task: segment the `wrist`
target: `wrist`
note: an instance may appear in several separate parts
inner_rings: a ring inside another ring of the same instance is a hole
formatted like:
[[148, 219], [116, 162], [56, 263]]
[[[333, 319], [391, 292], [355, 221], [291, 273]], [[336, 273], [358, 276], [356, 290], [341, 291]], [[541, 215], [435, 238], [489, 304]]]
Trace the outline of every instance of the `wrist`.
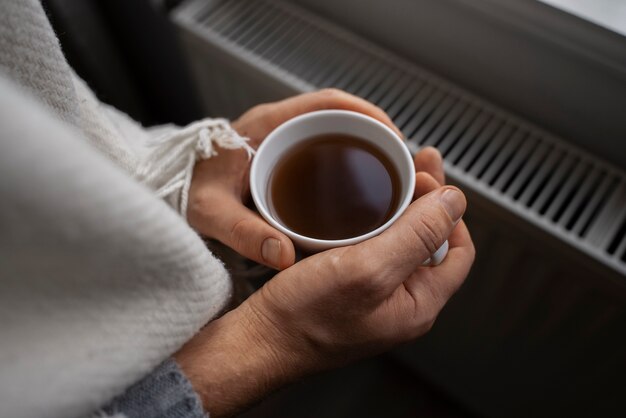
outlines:
[[299, 376], [294, 356], [290, 353], [265, 319], [248, 304], [244, 303], [236, 309], [209, 324], [174, 356], [180, 367], [200, 397], [204, 407], [213, 417], [228, 416], [237, 412]]

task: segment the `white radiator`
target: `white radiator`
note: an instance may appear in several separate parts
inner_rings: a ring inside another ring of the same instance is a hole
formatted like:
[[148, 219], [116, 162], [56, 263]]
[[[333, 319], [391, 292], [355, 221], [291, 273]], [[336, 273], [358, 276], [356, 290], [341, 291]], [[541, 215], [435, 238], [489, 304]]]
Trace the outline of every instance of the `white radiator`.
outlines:
[[368, 99], [385, 109], [408, 138], [411, 149], [433, 144], [443, 153], [448, 177], [468, 193], [470, 207], [466, 217], [477, 246], [479, 258], [464, 288], [453, 298], [428, 336], [395, 352], [400, 359], [419, 370], [481, 416], [618, 416], [626, 413], [626, 229], [626, 176], [625, 172], [518, 117], [290, 3], [267, 0], [189, 0], [172, 13], [208, 113], [234, 117], [255, 104], [322, 87], [338, 87]]

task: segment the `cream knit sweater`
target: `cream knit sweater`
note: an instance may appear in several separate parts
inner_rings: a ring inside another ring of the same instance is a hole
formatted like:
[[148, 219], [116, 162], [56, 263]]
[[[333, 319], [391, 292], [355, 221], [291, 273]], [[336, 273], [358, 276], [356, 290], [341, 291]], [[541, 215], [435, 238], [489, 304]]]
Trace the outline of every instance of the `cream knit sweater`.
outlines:
[[246, 145], [223, 120], [204, 120], [183, 130], [169, 126], [150, 132], [115, 110], [100, 103], [68, 65], [40, 4], [35, 0], [0, 0], [0, 417], [74, 417], [87, 415], [143, 376], [173, 352], [225, 306], [232, 287], [227, 273], [177, 211], [185, 213], [185, 199], [194, 160], [212, 155], [214, 143], [230, 148]]

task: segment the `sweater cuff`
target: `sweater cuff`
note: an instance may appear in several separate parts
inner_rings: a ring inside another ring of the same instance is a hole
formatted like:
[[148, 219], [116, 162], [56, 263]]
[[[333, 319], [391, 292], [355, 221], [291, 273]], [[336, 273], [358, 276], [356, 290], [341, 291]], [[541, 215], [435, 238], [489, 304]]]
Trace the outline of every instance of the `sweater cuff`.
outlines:
[[122, 416], [126, 418], [208, 418], [208, 414], [203, 411], [202, 403], [189, 381], [173, 359], [168, 359], [142, 380], [127, 389], [125, 393], [116, 398], [100, 411], [104, 413], [97, 416], [110, 416], [115, 417]]

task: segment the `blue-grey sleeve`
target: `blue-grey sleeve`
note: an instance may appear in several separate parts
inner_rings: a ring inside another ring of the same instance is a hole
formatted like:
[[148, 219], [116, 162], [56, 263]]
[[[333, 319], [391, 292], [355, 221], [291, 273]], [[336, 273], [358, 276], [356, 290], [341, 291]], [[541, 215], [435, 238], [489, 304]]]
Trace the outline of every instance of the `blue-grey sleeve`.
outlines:
[[204, 412], [201, 402], [197, 394], [193, 389], [191, 384], [173, 359], [168, 359], [142, 380], [132, 386], [124, 393], [115, 399], [108, 405], [101, 409], [105, 416], [123, 416], [127, 418], [208, 418], [208, 414]]

